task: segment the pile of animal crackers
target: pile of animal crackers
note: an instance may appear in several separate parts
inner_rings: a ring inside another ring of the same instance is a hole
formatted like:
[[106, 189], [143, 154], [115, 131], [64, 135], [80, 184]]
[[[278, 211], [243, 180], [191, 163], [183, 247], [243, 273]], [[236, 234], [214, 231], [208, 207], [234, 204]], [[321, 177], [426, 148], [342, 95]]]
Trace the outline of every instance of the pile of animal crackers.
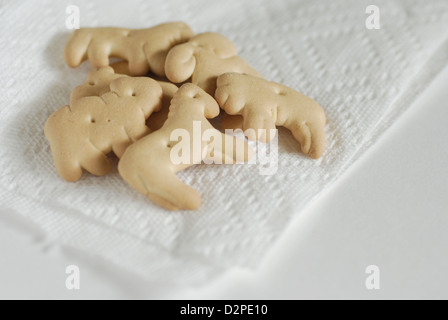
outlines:
[[[208, 119], [216, 117], [224, 110], [223, 128], [241, 128], [249, 140], [257, 139], [266, 143], [272, 138], [271, 129], [281, 126], [286, 127], [300, 144], [303, 152], [313, 158], [320, 158], [325, 146], [325, 114], [320, 105], [313, 100], [288, 87], [266, 80], [238, 55], [235, 45], [222, 35], [215, 33], [204, 33], [195, 35], [187, 24], [179, 22], [161, 24], [152, 28], [136, 30], [120, 28], [82, 28], [71, 33], [64, 49], [65, 62], [71, 67], [77, 67], [87, 58], [93, 67], [85, 83], [75, 88], [71, 94], [69, 104], [59, 109], [50, 116], [45, 125], [44, 133], [50, 143], [55, 166], [63, 179], [73, 182], [79, 180], [83, 169], [97, 176], [108, 174], [111, 166], [107, 155], [112, 152], [119, 158], [118, 169], [121, 176], [138, 191], [146, 195], [155, 203], [169, 210], [190, 210], [198, 208], [201, 203], [201, 197], [195, 190], [181, 181], [175, 174], [197, 162], [176, 163], [170, 158], [171, 151], [179, 141], [170, 141], [171, 133], [177, 129], [185, 129], [193, 135], [193, 122], [200, 123], [202, 132], [210, 130], [225, 141], [220, 149], [208, 141], [202, 141], [199, 148], [191, 148], [190, 157], [202, 160], [207, 158], [222, 159], [232, 163], [248, 161], [253, 152], [246, 142], [234, 136], [226, 135], [214, 128]], [[123, 60], [109, 66], [109, 57], [119, 58]], [[235, 150], [243, 148], [246, 152], [240, 153]]]

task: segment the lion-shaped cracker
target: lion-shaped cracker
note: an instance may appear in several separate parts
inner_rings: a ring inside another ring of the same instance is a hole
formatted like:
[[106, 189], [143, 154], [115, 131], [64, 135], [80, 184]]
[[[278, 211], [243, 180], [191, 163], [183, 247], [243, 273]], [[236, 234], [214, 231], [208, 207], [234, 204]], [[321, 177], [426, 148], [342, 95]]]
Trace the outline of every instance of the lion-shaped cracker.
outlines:
[[[44, 132], [50, 143], [54, 161], [59, 174], [67, 181], [76, 181], [80, 179], [83, 168], [95, 175], [105, 175], [110, 169], [110, 164], [106, 155], [112, 151], [120, 158], [127, 147], [150, 132], [145, 122], [153, 111], [157, 111], [161, 108], [162, 90], [160, 86], [156, 81], [149, 78], [134, 78], [123, 76], [117, 78], [110, 82], [108, 90], [99, 96], [91, 96], [79, 97], [88, 92], [92, 94], [106, 90], [102, 84], [102, 80], [98, 80], [96, 89], [88, 90], [89, 82], [75, 89], [70, 104], [59, 109], [50, 116], [45, 125]], [[112, 69], [108, 67], [91, 73], [89, 79], [96, 78], [99, 73], [111, 76]]]
[[203, 33], [193, 37], [187, 42], [173, 47], [168, 53], [165, 64], [165, 69], [166, 77], [171, 81], [175, 83], [181, 83], [186, 81], [191, 78], [191, 82], [197, 85], [213, 96], [216, 88], [216, 78], [223, 73], [230, 72], [245, 73], [260, 77], [262, 76], [256, 71], [245, 61], [237, 55], [237, 50], [234, 44], [224, 36], [216, 33]]
[[[181, 86], [172, 99], [168, 117], [162, 128], [150, 134], [128, 147], [119, 162], [118, 167], [119, 173], [128, 183], [140, 192], [146, 195], [157, 204], [169, 210], [176, 210], [181, 209], [192, 210], [198, 208], [201, 203], [201, 197], [194, 189], [184, 183], [177, 177], [176, 173], [206, 159], [216, 161], [220, 163], [232, 163], [246, 161], [252, 157], [253, 151], [246, 142], [235, 137], [223, 134], [214, 128], [207, 119], [216, 117], [220, 111], [219, 106], [213, 98], [194, 84], [189, 83]], [[189, 133], [189, 158], [187, 162], [175, 163], [172, 152], [177, 149], [179, 143], [186, 143], [181, 139], [173, 142], [170, 137], [175, 130], [184, 130]], [[195, 148], [194, 136], [199, 134], [202, 138], [206, 132], [212, 133], [214, 140], [219, 138], [222, 142], [219, 149], [210, 140], [200, 139], [199, 148]], [[200, 124], [200, 133], [194, 133], [195, 127], [195, 122]], [[193, 158], [200, 158], [198, 162]]]
[[169, 50], [174, 46], [189, 40], [194, 34], [190, 28], [185, 23], [179, 22], [172, 22], [163, 24], [147, 29], [139, 29], [135, 30], [122, 28], [82, 28], [75, 31], [71, 34], [64, 48], [64, 57], [67, 64], [71, 67], [78, 67], [84, 60], [88, 59], [93, 67], [101, 67], [109, 65], [109, 57], [114, 57], [124, 59], [129, 62], [129, 70], [132, 76], [138, 76], [145, 75], [150, 70], [157, 75], [161, 76], [165, 75], [164, 69], [166, 56]]
[[323, 108], [314, 100], [294, 90], [283, 85], [256, 77], [234, 73], [227, 73], [218, 77], [215, 98], [219, 105], [230, 115], [238, 115], [242, 117], [241, 125], [231, 122], [239, 118], [227, 118], [223, 125], [227, 129], [241, 126], [249, 140], [258, 140], [266, 142], [273, 138], [270, 134], [270, 129], [274, 129], [278, 126], [283, 126], [290, 130], [295, 138], [300, 144], [303, 152], [313, 158], [319, 158], [323, 153], [325, 146], [325, 130], [326, 118]]

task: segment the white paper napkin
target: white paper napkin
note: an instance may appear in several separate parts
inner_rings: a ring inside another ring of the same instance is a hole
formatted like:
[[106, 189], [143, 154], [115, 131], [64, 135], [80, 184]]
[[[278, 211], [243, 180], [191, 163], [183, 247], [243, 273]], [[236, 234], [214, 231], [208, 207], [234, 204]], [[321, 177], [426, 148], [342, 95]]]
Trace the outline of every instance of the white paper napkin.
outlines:
[[59, 177], [53, 164], [48, 143], [43, 134], [44, 121], [55, 110], [68, 103], [71, 89], [84, 82], [90, 68], [88, 62], [76, 69], [70, 69], [63, 63], [62, 50], [69, 31], [66, 27], [68, 1], [8, 1], [0, 5], [0, 87], [0, 203], [11, 208], [42, 227], [51, 239], [99, 257], [147, 278], [178, 283], [200, 283], [234, 266], [255, 267], [287, 225], [309, 201], [330, 185], [395, 121], [448, 61], [448, 4], [446, 0], [422, 1], [376, 1], [380, 14], [380, 30], [368, 30], [365, 24], [368, 2], [356, 0], [322, 1], [205, 1], [128, 0], [124, 1], [79, 1], [81, 26], [116, 26], [144, 28], [168, 21], [186, 21], [198, 33], [208, 31], [220, 32], [235, 42], [242, 56], [268, 79], [288, 85], [317, 100], [326, 110], [328, 124], [326, 128], [328, 143], [324, 156], [316, 161], [305, 157], [288, 131], [279, 130], [278, 171], [272, 175], [261, 175], [257, 165], [200, 165], [181, 172], [179, 176], [201, 193], [204, 205], [196, 212], [167, 212], [154, 205], [122, 180], [116, 170], [103, 178], [85, 174], [78, 183], [67, 183]]

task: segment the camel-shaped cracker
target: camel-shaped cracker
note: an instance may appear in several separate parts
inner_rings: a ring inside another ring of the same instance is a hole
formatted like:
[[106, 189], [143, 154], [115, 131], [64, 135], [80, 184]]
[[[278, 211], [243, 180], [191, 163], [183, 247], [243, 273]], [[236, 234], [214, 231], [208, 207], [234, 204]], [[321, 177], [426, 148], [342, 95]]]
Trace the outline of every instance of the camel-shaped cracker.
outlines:
[[[128, 146], [150, 132], [149, 128], [145, 125], [145, 121], [153, 111], [157, 111], [161, 108], [162, 89], [156, 81], [149, 78], [134, 78], [123, 76], [117, 78], [110, 82], [108, 91], [100, 96], [92, 96], [80, 97], [81, 92], [87, 93], [84, 85], [77, 88], [72, 96], [70, 105], [62, 107], [50, 116], [45, 125], [44, 133], [50, 143], [54, 161], [59, 174], [67, 181], [76, 181], [80, 179], [83, 168], [95, 175], [105, 175], [110, 169], [110, 164], [106, 155], [112, 151], [120, 158]], [[102, 92], [104, 89], [101, 85], [96, 88]], [[94, 71], [89, 78], [98, 72]], [[101, 68], [99, 72], [105, 71]]]
[[214, 94], [216, 87], [216, 78], [223, 73], [230, 72], [245, 73], [260, 77], [262, 76], [256, 71], [245, 61], [237, 55], [237, 50], [234, 44], [222, 35], [215, 33], [203, 33], [193, 37], [187, 42], [173, 47], [168, 53], [165, 64], [165, 69], [166, 77], [171, 81], [175, 83], [181, 83], [186, 81], [191, 78], [191, 82], [197, 85], [211, 95]]
[[283, 126], [290, 130], [297, 141], [299, 141], [303, 152], [313, 158], [319, 158], [323, 153], [325, 146], [325, 134], [324, 130], [326, 119], [323, 109], [316, 101], [286, 86], [248, 75], [233, 73], [228, 73], [218, 77], [215, 98], [219, 105], [230, 115], [242, 115], [242, 128], [249, 140], [257, 139], [266, 142], [274, 137], [269, 135], [270, 129], [274, 129], [278, 126]]
[[172, 22], [159, 25], [151, 28], [134, 30], [122, 28], [82, 28], [75, 31], [71, 34], [64, 48], [64, 57], [67, 64], [71, 67], [78, 67], [84, 60], [88, 59], [93, 67], [101, 67], [109, 65], [109, 57], [115, 57], [127, 60], [129, 63], [129, 68], [131, 75], [136, 76], [145, 75], [150, 70], [160, 76], [164, 76], [165, 59], [168, 52], [173, 46], [184, 42], [191, 38], [194, 34], [190, 28], [184, 23], [180, 22]]
[[[162, 128], [150, 134], [128, 147], [118, 164], [119, 173], [128, 183], [140, 192], [146, 195], [157, 204], [169, 210], [185, 209], [190, 210], [198, 208], [201, 203], [201, 197], [195, 190], [185, 184], [177, 177], [176, 173], [206, 159], [230, 163], [246, 161], [252, 156], [253, 152], [246, 142], [235, 137], [223, 134], [214, 128], [207, 119], [215, 117], [219, 114], [220, 109], [215, 100], [196, 85], [188, 83], [183, 85], [176, 93], [171, 102], [168, 118]], [[178, 162], [174, 160], [173, 155], [178, 148], [180, 143], [184, 144], [189, 142], [189, 157], [187, 162]], [[177, 130], [183, 130], [189, 133], [188, 141], [182, 140], [171, 141], [171, 135]], [[202, 139], [195, 148], [194, 136], [200, 138], [207, 133], [211, 133], [214, 139]], [[222, 143], [219, 148], [210, 140], [221, 139]], [[193, 133], [196, 127], [200, 124], [200, 132]]]

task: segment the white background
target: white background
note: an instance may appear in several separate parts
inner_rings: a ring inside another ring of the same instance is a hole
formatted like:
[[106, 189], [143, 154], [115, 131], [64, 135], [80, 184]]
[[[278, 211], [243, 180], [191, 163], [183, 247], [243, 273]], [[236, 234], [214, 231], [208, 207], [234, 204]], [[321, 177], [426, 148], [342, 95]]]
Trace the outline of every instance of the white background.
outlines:
[[[5, 208], [0, 208], [0, 298], [154, 298], [259, 299], [284, 298], [288, 299], [311, 298], [448, 298], [448, 196], [448, 145], [446, 141], [448, 134], [448, 92], [445, 87], [448, 82], [448, 69], [446, 68], [424, 93], [378, 142], [327, 191], [312, 203], [293, 222], [256, 271], [244, 270], [232, 270], [222, 277], [202, 287], [180, 288], [161, 283], [149, 283], [97, 260], [47, 242], [35, 227], [20, 219], [17, 214]], [[65, 267], [71, 264], [79, 265], [81, 273], [81, 290], [70, 291], [65, 288]], [[379, 266], [381, 273], [381, 290], [367, 290], [365, 286], [365, 268], [372, 264]]]

